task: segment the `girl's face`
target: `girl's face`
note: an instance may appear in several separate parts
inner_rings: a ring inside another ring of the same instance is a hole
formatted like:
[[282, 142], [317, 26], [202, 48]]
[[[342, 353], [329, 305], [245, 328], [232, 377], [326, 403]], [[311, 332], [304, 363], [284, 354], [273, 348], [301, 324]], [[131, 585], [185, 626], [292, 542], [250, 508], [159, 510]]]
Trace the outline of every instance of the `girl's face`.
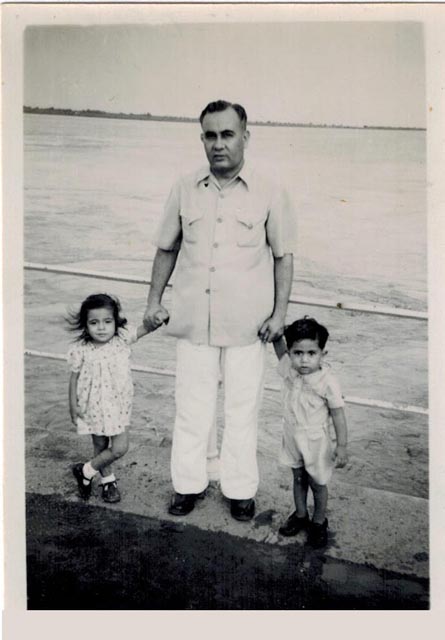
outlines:
[[112, 309], [106, 307], [101, 308], [88, 310], [87, 325], [87, 330], [94, 343], [104, 344], [110, 340], [115, 335], [116, 325]]
[[309, 339], [305, 339], [294, 342], [289, 350], [289, 354], [291, 362], [292, 368], [296, 370], [299, 374], [304, 375], [314, 373], [320, 369], [323, 357], [326, 354], [321, 349], [317, 341]]

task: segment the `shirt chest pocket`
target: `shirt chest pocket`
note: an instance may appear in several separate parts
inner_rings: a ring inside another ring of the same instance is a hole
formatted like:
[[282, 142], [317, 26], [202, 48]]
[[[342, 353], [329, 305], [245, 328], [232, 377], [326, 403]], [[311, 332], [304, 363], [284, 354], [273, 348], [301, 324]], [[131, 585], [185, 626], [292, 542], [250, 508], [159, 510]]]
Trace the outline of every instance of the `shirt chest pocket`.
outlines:
[[235, 232], [237, 245], [241, 247], [253, 247], [262, 245], [265, 241], [265, 224], [267, 216], [262, 213], [254, 213], [247, 209], [238, 209], [235, 211], [236, 227]]
[[186, 243], [197, 243], [202, 232], [204, 211], [197, 209], [185, 209], [180, 211], [183, 238]]

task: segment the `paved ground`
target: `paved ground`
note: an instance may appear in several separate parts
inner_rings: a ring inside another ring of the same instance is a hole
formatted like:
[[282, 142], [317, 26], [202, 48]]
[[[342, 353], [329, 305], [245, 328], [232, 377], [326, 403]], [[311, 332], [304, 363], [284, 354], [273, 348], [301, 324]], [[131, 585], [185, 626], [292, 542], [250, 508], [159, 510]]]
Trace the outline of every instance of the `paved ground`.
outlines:
[[[143, 427], [134, 426], [129, 453], [115, 466], [124, 498], [118, 505], [104, 505], [97, 490], [86, 505], [79, 499], [70, 468], [74, 461], [88, 459], [91, 445], [88, 438], [79, 438], [69, 426], [65, 398], [58, 394], [52, 406], [43, 396], [33, 400], [39, 415], [28, 409], [26, 436], [27, 460], [27, 509], [28, 607], [33, 609], [425, 609], [429, 599], [428, 501], [423, 498], [353, 485], [335, 477], [330, 488], [329, 519], [331, 532], [328, 548], [315, 552], [306, 546], [304, 532], [291, 540], [280, 537], [277, 529], [291, 509], [290, 475], [278, 466], [269, 452], [259, 452], [261, 482], [255, 519], [247, 524], [234, 521], [216, 483], [209, 487], [206, 498], [184, 519], [168, 515], [167, 508], [171, 489], [169, 476], [170, 432], [155, 425], [172, 423], [171, 381], [154, 382], [150, 396], [144, 399], [151, 413]], [[35, 368], [29, 368], [30, 384], [38, 385]]]
[[427, 609], [428, 601], [426, 581], [330, 558], [322, 552], [311, 551], [302, 544], [270, 544], [234, 535], [223, 531], [215, 532], [180, 521], [168, 521], [75, 502], [67, 502], [59, 497], [29, 494], [27, 500], [27, 516], [30, 526], [28, 541], [28, 608], [33, 609], [85, 610], [96, 609], [193, 610], [372, 609]]

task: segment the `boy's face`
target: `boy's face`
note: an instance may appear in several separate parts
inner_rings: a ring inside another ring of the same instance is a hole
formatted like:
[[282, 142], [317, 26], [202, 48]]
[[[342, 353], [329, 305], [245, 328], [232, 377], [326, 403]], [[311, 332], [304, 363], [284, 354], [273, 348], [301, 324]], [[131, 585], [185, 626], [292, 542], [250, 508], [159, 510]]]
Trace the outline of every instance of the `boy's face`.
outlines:
[[317, 341], [309, 339], [303, 339], [293, 343], [289, 350], [289, 354], [292, 366], [299, 374], [304, 375], [314, 373], [320, 369], [323, 357], [326, 353], [321, 350]]

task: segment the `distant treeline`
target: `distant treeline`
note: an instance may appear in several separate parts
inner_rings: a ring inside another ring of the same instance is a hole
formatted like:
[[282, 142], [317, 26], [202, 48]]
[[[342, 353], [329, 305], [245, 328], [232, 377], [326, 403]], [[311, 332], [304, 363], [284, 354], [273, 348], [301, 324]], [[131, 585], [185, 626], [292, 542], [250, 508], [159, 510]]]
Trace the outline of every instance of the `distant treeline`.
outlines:
[[[48, 107], [45, 108], [24, 106], [23, 111], [27, 113], [53, 115], [74, 116], [104, 118], [137, 120], [162, 121], [188, 123], [196, 123], [200, 120], [197, 118], [166, 116], [153, 115], [149, 113], [138, 114], [126, 113], [112, 113], [99, 110], [77, 110]], [[424, 131], [426, 128], [414, 127], [370, 126], [365, 125], [361, 126], [353, 126], [332, 124], [302, 123], [267, 121], [250, 121], [248, 125], [259, 126], [325, 128], [356, 129], [400, 130], [411, 130]]]

